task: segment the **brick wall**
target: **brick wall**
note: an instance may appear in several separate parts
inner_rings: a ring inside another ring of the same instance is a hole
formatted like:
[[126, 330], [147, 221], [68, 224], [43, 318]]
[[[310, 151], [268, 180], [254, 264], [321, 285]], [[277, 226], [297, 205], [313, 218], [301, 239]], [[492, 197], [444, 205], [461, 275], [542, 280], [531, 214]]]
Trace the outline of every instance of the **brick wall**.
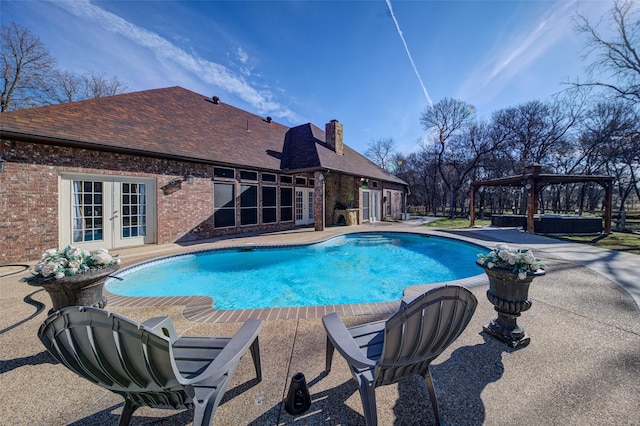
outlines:
[[[112, 153], [10, 140], [0, 140], [0, 157], [6, 160], [4, 173], [0, 173], [0, 265], [35, 260], [47, 249], [59, 246], [60, 232], [60, 177], [62, 173], [75, 173], [120, 176], [154, 179], [156, 183], [156, 230], [155, 241], [160, 244], [198, 240], [241, 233], [272, 231], [293, 228], [294, 221], [280, 223], [215, 229], [213, 218], [213, 165]], [[333, 224], [333, 211], [337, 202], [358, 207], [360, 184], [360, 178], [331, 172], [326, 175], [325, 197], [327, 201], [324, 210], [326, 227]], [[322, 214], [322, 185], [319, 172], [314, 175], [309, 173], [306, 178], [315, 178], [316, 192], [316, 217], [320, 218]], [[240, 224], [239, 196], [236, 196], [236, 223]], [[194, 184], [187, 184], [183, 178], [189, 174], [195, 177]], [[316, 229], [322, 226], [321, 220], [316, 220]], [[401, 192], [401, 187], [387, 187]], [[240, 195], [238, 182], [235, 194]]]
[[[6, 160], [4, 173], [0, 173], [0, 264], [37, 260], [44, 250], [59, 246], [59, 177], [61, 173], [87, 173], [92, 174], [152, 178], [156, 180], [157, 243], [183, 242], [242, 232], [248, 232], [287, 229], [293, 227], [293, 222], [254, 226], [219, 229], [213, 228], [213, 203], [212, 166], [179, 161], [126, 155], [16, 141], [2, 140], [0, 144], [0, 157]], [[192, 186], [181, 180], [188, 174], [193, 174], [196, 178]], [[180, 182], [176, 185], [168, 185], [172, 182]]]

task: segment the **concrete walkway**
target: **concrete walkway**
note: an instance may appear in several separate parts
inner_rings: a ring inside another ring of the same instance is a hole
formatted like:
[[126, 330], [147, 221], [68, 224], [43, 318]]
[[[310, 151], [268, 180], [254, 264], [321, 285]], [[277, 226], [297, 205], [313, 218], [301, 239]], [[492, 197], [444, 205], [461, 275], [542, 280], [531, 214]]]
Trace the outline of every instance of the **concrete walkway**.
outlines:
[[[457, 231], [428, 229], [412, 221], [404, 224], [333, 228], [317, 233], [306, 229], [208, 242], [190, 246], [166, 245], [120, 251], [125, 267], [153, 257], [213, 247], [310, 242], [346, 231], [397, 230], [449, 236], [491, 247], [499, 240], [530, 248], [547, 264], [547, 275], [536, 279], [529, 290], [533, 305], [518, 321], [532, 338], [530, 346], [514, 351], [482, 333], [482, 326], [497, 316], [486, 298], [486, 284], [471, 288], [480, 303], [468, 328], [431, 366], [443, 421], [451, 425], [551, 425], [640, 425], [640, 310], [638, 306], [638, 281], [633, 281], [640, 257], [553, 240], [512, 230], [485, 228]], [[333, 370], [327, 375], [323, 374], [325, 337], [320, 318], [266, 321], [260, 336], [264, 378], [259, 384], [253, 379], [251, 358], [245, 356], [215, 417], [213, 425], [364, 425], [361, 401], [345, 362], [336, 353]], [[44, 350], [35, 333], [51, 305], [47, 294], [18, 280], [27, 274], [18, 267], [0, 267], [0, 425], [116, 425], [122, 406], [122, 399], [74, 375], [58, 363]], [[417, 377], [402, 383], [376, 389], [380, 425], [427, 425], [435, 422], [424, 382]], [[170, 315], [179, 333], [190, 335], [230, 335], [240, 327], [240, 323], [198, 323], [185, 320], [182, 306], [132, 308], [106, 305], [108, 309], [140, 321], [156, 315]], [[303, 372], [309, 384], [313, 402], [310, 411], [296, 418], [287, 414], [282, 404], [293, 374]], [[193, 421], [190, 411], [171, 411], [142, 408], [135, 413], [132, 425], [188, 425]], [[350, 325], [379, 318], [369, 315], [343, 318]]]

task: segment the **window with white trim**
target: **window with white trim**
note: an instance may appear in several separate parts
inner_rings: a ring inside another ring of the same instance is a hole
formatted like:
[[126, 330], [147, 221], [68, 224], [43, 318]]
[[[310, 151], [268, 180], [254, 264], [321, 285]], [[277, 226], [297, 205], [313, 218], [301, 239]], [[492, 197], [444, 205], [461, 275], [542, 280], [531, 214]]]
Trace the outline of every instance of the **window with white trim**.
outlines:
[[277, 187], [266, 186], [262, 186], [262, 223], [273, 223], [277, 222]]
[[266, 173], [262, 173], [262, 181], [264, 182], [277, 183], [277, 176], [276, 174]]
[[280, 220], [284, 222], [293, 220], [293, 188], [280, 188]]
[[218, 228], [227, 227], [234, 227], [236, 223], [235, 222], [235, 183], [214, 182], [214, 227]]
[[254, 171], [241, 170], [239, 173], [240, 177], [240, 180], [245, 181], [257, 181], [258, 179], [258, 173]]
[[228, 168], [214, 167], [214, 177], [217, 178], [221, 178], [234, 179], [235, 177], [235, 169]]
[[258, 223], [258, 185], [241, 184], [240, 205], [240, 225], [253, 225]]

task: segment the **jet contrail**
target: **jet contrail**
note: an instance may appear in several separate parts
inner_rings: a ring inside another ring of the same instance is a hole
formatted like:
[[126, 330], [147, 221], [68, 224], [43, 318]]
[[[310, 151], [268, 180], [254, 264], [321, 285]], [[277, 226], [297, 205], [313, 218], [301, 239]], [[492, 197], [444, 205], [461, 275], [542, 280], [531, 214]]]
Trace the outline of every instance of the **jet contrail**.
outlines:
[[400, 37], [404, 46], [406, 52], [416, 75], [420, 85], [421, 86], [428, 104], [431, 108], [433, 105], [433, 103], [422, 80], [420, 75], [417, 69], [404, 37], [394, 13], [390, 0], [386, 0], [387, 5]]

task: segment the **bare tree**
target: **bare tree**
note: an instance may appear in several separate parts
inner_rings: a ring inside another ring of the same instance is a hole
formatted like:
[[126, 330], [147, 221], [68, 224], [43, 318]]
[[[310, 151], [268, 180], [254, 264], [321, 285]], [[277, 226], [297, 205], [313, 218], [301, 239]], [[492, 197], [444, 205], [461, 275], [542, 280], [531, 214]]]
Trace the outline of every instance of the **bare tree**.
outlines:
[[83, 79], [79, 76], [70, 72], [64, 71], [55, 71], [50, 79], [42, 84], [40, 94], [40, 98], [43, 105], [66, 103], [81, 100], [83, 99]]
[[368, 147], [364, 154], [369, 159], [383, 169], [388, 170], [391, 165], [394, 158], [396, 156], [395, 151], [395, 143], [393, 138], [383, 138], [375, 140], [368, 144]]
[[115, 95], [126, 92], [129, 88], [126, 84], [122, 82], [116, 77], [107, 78], [104, 73], [99, 73], [91, 71], [83, 76], [85, 95], [85, 99], [92, 99]]
[[537, 163], [541, 164], [545, 163], [549, 164], [554, 162], [551, 156], [560, 151], [569, 138], [569, 133], [575, 125], [579, 117], [578, 113], [569, 108], [565, 108], [559, 103], [545, 103], [538, 101], [531, 101], [520, 105], [503, 109], [493, 113], [492, 120], [506, 136], [508, 142], [506, 154], [510, 159], [513, 168], [510, 172], [514, 174], [520, 173], [527, 165]]
[[83, 75], [79, 75], [66, 71], [61, 71], [56, 68], [56, 62], [39, 38], [34, 36], [24, 27], [13, 22], [8, 25], [1, 25], [1, 50], [3, 83], [1, 95], [0, 112], [38, 106], [56, 104], [115, 95], [126, 92], [129, 88], [115, 76], [109, 78], [103, 73], [91, 71]]
[[616, 95], [634, 102], [640, 102], [640, 53], [637, 49], [640, 38], [640, 21], [638, 17], [638, 2], [631, 0], [615, 1], [613, 8], [609, 11], [608, 24], [615, 31], [616, 35], [613, 39], [607, 39], [602, 36], [597, 26], [592, 25], [583, 15], [578, 14], [576, 21], [578, 31], [587, 34], [589, 41], [586, 47], [585, 57], [593, 56], [593, 62], [589, 65], [590, 81], [583, 83], [575, 83], [574, 86], [591, 86], [604, 88], [613, 91]]
[[127, 85], [114, 76], [109, 79], [102, 73], [91, 71], [83, 75], [79, 75], [66, 71], [60, 71], [56, 70], [49, 79], [43, 82], [37, 93], [37, 97], [41, 105], [47, 105], [64, 103], [115, 95], [126, 92], [129, 89]]
[[[437, 146], [437, 167], [441, 177], [449, 192], [450, 198], [450, 217], [453, 218], [455, 213], [455, 201], [458, 180], [450, 175], [452, 163], [456, 161], [457, 155], [461, 152], [460, 145], [466, 143], [460, 136], [466, 133], [474, 122], [473, 107], [463, 101], [450, 98], [445, 98], [425, 110], [420, 117], [420, 121], [426, 131], [431, 131], [432, 142]], [[456, 171], [455, 175], [460, 176]]]
[[3, 78], [0, 96], [0, 112], [18, 109], [32, 106], [37, 103], [34, 94], [42, 84], [42, 82], [47, 80], [56, 66], [56, 61], [51, 55], [40, 39], [32, 34], [25, 28], [12, 21], [9, 25], [2, 25], [0, 29], [0, 39], [1, 70]]

